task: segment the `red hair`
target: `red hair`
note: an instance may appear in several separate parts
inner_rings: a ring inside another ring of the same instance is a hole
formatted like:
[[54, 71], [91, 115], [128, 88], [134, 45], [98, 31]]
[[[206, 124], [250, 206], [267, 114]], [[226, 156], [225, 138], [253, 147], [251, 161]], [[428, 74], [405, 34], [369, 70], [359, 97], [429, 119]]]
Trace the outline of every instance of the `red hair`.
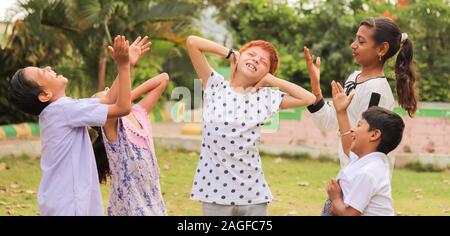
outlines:
[[279, 60], [278, 53], [274, 46], [270, 43], [266, 41], [262, 40], [255, 40], [245, 44], [240, 50], [240, 54], [241, 54], [247, 50], [252, 47], [259, 47], [269, 53], [270, 57], [269, 59], [270, 63], [269, 74], [270, 72], [273, 76], [274, 75], [278, 68], [279, 64]]

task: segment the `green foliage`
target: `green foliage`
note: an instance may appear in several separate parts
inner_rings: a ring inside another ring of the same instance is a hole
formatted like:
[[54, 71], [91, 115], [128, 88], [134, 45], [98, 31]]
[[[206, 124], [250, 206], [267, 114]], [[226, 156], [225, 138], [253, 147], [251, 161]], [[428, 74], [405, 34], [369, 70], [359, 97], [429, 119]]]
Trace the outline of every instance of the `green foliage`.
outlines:
[[[193, 32], [190, 25], [204, 6], [203, 1], [183, 0], [172, 1], [152, 0], [133, 1], [115, 0], [82, 0], [78, 1], [64, 0], [28, 0], [19, 3], [21, 9], [27, 13], [24, 19], [14, 22], [13, 32], [5, 48], [0, 50], [1, 65], [0, 82], [0, 90], [4, 95], [7, 88], [7, 77], [11, 76], [17, 69], [27, 66], [40, 66], [51, 65], [55, 71], [65, 75], [70, 81], [66, 90], [66, 94], [73, 97], [89, 97], [101, 87], [102, 81], [106, 80], [106, 85], [110, 85], [115, 77], [117, 70], [116, 65], [108, 55], [106, 50], [107, 46], [112, 44], [112, 38], [119, 34], [126, 35], [130, 42], [139, 35], [149, 35], [152, 42], [151, 53], [143, 58], [139, 67], [132, 72], [136, 76], [135, 85], [166, 70], [172, 70], [178, 72], [170, 75], [174, 81], [182, 81], [184, 77], [194, 75], [189, 60], [184, 50], [184, 42], [186, 37]], [[0, 106], [1, 114], [0, 123], [19, 122], [34, 118], [15, 112], [3, 95], [0, 99]], [[102, 76], [102, 65], [106, 76]]]
[[450, 57], [449, 53], [450, 31], [450, 6], [448, 1], [440, 0], [433, 0], [427, 1], [419, 0], [403, 11], [399, 11], [399, 20], [403, 30], [408, 33], [414, 43], [415, 53], [417, 64], [420, 74], [419, 88], [422, 95], [421, 98], [426, 101], [439, 101], [450, 102]]
[[[353, 61], [349, 47], [352, 41], [361, 21], [367, 17], [387, 15], [398, 22], [403, 32], [407, 32], [415, 45], [418, 72], [420, 79], [418, 85], [421, 92], [420, 101], [437, 101], [450, 102], [449, 86], [450, 82], [449, 73], [450, 57], [448, 53], [449, 31], [450, 23], [448, 2], [444, 0], [420, 1], [411, 1], [409, 6], [400, 8], [387, 2], [382, 4], [368, 0], [342, 1], [299, 1], [294, 4], [290, 4], [285, 1], [265, 0], [240, 0], [226, 6], [222, 5], [218, 14], [218, 18], [227, 22], [230, 30], [233, 34], [234, 42], [237, 48], [249, 41], [257, 39], [264, 39], [274, 44], [280, 53], [281, 64], [277, 76], [289, 80], [310, 89], [308, 76], [302, 50], [305, 45], [316, 55], [322, 58], [321, 79], [322, 89], [325, 96], [330, 96], [330, 80], [344, 81], [350, 73], [359, 68]], [[385, 71], [388, 77], [394, 78], [393, 67], [396, 59], [391, 59], [386, 66]], [[395, 82], [391, 81], [393, 87]]]

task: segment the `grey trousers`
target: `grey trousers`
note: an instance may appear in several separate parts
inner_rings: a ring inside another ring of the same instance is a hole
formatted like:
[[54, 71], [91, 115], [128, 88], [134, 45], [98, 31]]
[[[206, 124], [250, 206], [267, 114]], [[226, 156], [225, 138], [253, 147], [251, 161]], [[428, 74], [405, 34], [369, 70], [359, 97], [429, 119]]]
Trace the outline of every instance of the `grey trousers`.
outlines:
[[267, 207], [268, 203], [257, 204], [249, 205], [223, 205], [203, 202], [203, 215], [206, 216], [267, 216]]

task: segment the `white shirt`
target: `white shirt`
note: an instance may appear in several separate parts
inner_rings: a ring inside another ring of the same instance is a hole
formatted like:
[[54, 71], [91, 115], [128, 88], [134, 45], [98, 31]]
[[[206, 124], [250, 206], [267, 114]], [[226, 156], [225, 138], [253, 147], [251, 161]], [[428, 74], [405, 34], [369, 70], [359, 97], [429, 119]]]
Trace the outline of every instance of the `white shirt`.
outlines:
[[259, 153], [256, 145], [260, 137], [260, 126], [278, 111], [284, 94], [269, 88], [262, 88], [255, 92], [249, 92], [245, 94], [240, 94], [233, 91], [228, 83], [218, 72], [213, 72], [209, 78], [204, 93], [202, 144], [200, 158], [196, 172], [192, 189], [191, 199], [210, 203], [226, 205], [244, 205], [264, 203], [272, 201], [272, 195], [266, 182], [263, 172]]
[[39, 211], [41, 215], [103, 215], [104, 210], [101, 196], [97, 169], [91, 141], [86, 126], [103, 126], [106, 121], [109, 106], [99, 103], [99, 99], [85, 99], [75, 100], [68, 97], [63, 97], [48, 105], [41, 113], [39, 117], [39, 122], [41, 133], [41, 142], [42, 146], [41, 157], [42, 179], [39, 187], [38, 198]]
[[350, 153], [350, 163], [344, 168], [340, 172], [337, 177], [339, 183], [343, 192], [344, 202], [346, 206], [350, 206], [359, 211], [364, 216], [394, 216], [393, 202], [391, 192], [390, 169], [387, 157], [384, 153], [378, 152], [373, 152], [359, 159], [354, 153]]
[[[372, 93], [379, 93], [380, 98], [378, 106], [393, 111], [395, 104], [395, 100], [388, 82], [386, 78], [374, 78], [361, 83], [357, 84], [353, 91], [356, 92], [351, 103], [347, 109], [350, 125], [352, 127], [356, 127], [357, 123], [362, 117], [362, 113], [368, 109]], [[323, 131], [338, 131], [338, 126], [335, 109], [331, 101], [328, 101], [317, 111], [311, 113], [313, 119], [317, 127]], [[338, 151], [341, 167], [342, 168], [346, 166], [349, 162], [349, 159], [344, 152], [341, 143], [339, 143]], [[348, 78], [345, 84], [347, 84], [355, 81], [360, 72], [361, 71], [354, 71]], [[394, 169], [395, 158], [390, 152], [389, 159], [391, 171]], [[347, 87], [345, 91], [349, 90]], [[311, 106], [307, 108], [310, 109]]]

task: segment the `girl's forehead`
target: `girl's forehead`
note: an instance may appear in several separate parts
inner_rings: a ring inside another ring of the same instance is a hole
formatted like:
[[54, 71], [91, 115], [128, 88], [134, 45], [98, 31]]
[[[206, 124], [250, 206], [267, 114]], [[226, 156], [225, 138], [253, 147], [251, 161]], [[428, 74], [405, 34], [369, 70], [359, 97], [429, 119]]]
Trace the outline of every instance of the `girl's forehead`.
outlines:
[[357, 36], [361, 36], [367, 39], [371, 38], [372, 35], [374, 30], [373, 29], [372, 27], [369, 27], [365, 25], [361, 25], [363, 26], [360, 26], [357, 33], [356, 34]]

